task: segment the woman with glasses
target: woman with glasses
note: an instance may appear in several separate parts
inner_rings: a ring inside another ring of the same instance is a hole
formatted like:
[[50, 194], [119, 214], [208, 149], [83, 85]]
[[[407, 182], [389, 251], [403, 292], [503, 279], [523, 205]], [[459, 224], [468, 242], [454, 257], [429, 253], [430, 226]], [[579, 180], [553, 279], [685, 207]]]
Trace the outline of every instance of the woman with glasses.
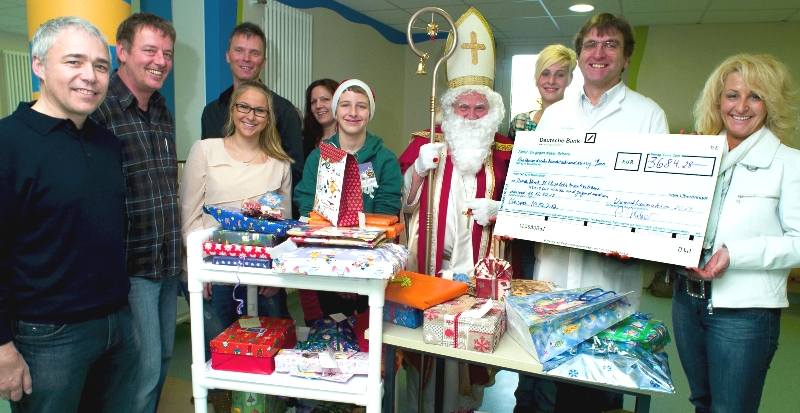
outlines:
[[[182, 207], [182, 233], [185, 245], [188, 234], [201, 229], [219, 227], [218, 222], [211, 216], [202, 212], [202, 205], [241, 207], [243, 201], [257, 198], [267, 192], [274, 192], [284, 197], [281, 206], [284, 214], [291, 214], [291, 159], [283, 150], [275, 125], [271, 95], [261, 82], [245, 81], [233, 91], [229, 107], [229, 119], [224, 129], [226, 136], [222, 139], [211, 139], [196, 141], [192, 147], [186, 162], [182, 179], [180, 196]], [[210, 358], [209, 342], [240, 317], [236, 310], [238, 303], [232, 297], [234, 285], [215, 283], [204, 283], [204, 315], [206, 359]], [[259, 290], [258, 312], [260, 316], [290, 318], [286, 302], [286, 292], [282, 289], [261, 286]], [[236, 291], [237, 298], [246, 299], [246, 289], [241, 286]]]
[[[381, 138], [367, 131], [367, 125], [373, 118], [375, 111], [375, 99], [371, 89], [366, 83], [356, 79], [351, 79], [343, 82], [336, 90], [333, 96], [331, 105], [333, 116], [338, 125], [338, 131], [327, 142], [353, 155], [360, 166], [372, 168], [377, 185], [362, 183], [362, 195], [364, 212], [392, 215], [398, 215], [401, 208], [401, 187], [403, 180], [397, 158], [392, 151], [384, 146]], [[317, 176], [320, 159], [320, 151], [318, 147], [312, 151], [306, 161], [301, 182], [295, 187], [294, 200], [301, 215], [308, 217], [314, 206]], [[349, 317], [355, 311], [364, 312], [368, 306], [365, 295], [357, 299], [357, 294], [323, 292], [318, 293], [322, 315], [341, 313]], [[310, 321], [320, 314], [305, 314], [306, 321]]]
[[698, 412], [758, 412], [767, 371], [778, 345], [781, 309], [789, 306], [787, 295], [787, 277], [791, 269], [800, 266], [800, 152], [785, 145], [796, 128], [796, 106], [797, 91], [790, 78], [787, 67], [769, 55], [739, 54], [726, 59], [711, 75], [694, 109], [697, 132], [725, 136], [725, 144], [705, 238], [699, 268], [679, 268], [673, 296], [672, 319], [677, 350], [690, 387], [690, 401]]

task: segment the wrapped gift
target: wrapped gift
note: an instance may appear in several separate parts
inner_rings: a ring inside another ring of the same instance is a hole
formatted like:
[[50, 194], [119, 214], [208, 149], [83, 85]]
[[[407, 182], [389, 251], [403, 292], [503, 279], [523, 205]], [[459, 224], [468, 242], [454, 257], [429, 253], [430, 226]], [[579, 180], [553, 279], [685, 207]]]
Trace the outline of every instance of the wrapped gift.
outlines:
[[287, 231], [287, 235], [294, 236], [326, 238], [355, 239], [365, 241], [375, 241], [379, 239], [384, 235], [384, 231], [377, 229], [350, 227], [316, 226], [312, 225], [301, 225], [294, 227]]
[[374, 241], [367, 241], [351, 238], [331, 238], [319, 237], [297, 236], [290, 237], [291, 241], [300, 244], [320, 245], [350, 247], [356, 247], [373, 248], [385, 240], [383, 233], [381, 236]]
[[404, 277], [408, 278], [408, 282], [404, 283], [398, 282], [390, 282], [387, 286], [385, 294], [385, 299], [392, 302], [405, 305], [419, 309], [424, 310], [433, 306], [456, 298], [467, 293], [468, 287], [468, 283], [460, 282], [406, 271], [402, 271], [394, 277], [394, 280], [398, 280]]
[[297, 274], [342, 277], [369, 278], [387, 279], [396, 274], [404, 268], [408, 259], [408, 251], [403, 247], [396, 244], [386, 243], [375, 249], [323, 247], [302, 247], [285, 253], [273, 258], [273, 268], [275, 272]]
[[497, 300], [506, 295], [506, 293], [510, 288], [510, 284], [512, 276], [512, 269], [510, 264], [504, 260], [491, 257], [488, 257], [481, 260], [475, 265], [474, 272], [475, 276], [476, 296], [479, 298], [488, 298]]
[[287, 408], [286, 403], [287, 398], [278, 396], [268, 395], [250, 392], [232, 391], [231, 412], [252, 413], [266, 413], [285, 412]]
[[646, 350], [653, 352], [658, 351], [671, 342], [671, 339], [666, 326], [662, 321], [652, 320], [650, 316], [637, 312], [628, 318], [597, 334], [597, 338], [606, 339], [619, 342], [636, 343]]
[[301, 224], [297, 221], [289, 220], [278, 221], [258, 219], [245, 216], [240, 208], [226, 207], [220, 207], [204, 205], [202, 210], [216, 219], [225, 230], [246, 231], [285, 236], [288, 229], [292, 227]]
[[332, 316], [316, 320], [312, 323], [307, 340], [296, 344], [297, 349], [313, 351], [327, 351], [330, 347], [335, 351], [341, 352], [352, 351], [360, 351], [360, 347], [354, 331], [354, 327], [356, 323], [356, 316], [347, 317], [339, 321], [334, 320]]
[[234, 266], [238, 266], [254, 268], [271, 269], [272, 267], [272, 259], [254, 258], [244, 257], [246, 258], [238, 257], [216, 256], [212, 256], [212, 264], [219, 265]]
[[510, 328], [510, 335], [524, 348], [542, 363], [566, 351], [587, 339], [633, 314], [634, 310], [623, 294], [617, 294], [611, 291], [604, 291], [598, 287], [582, 288], [530, 295], [521, 297], [513, 296], [506, 297], [508, 321]]
[[212, 368], [221, 370], [261, 374], [271, 374], [275, 369], [274, 355], [282, 348], [293, 348], [297, 341], [294, 322], [292, 319], [282, 319], [262, 317], [258, 317], [258, 327], [242, 327], [240, 323], [242, 319], [249, 319], [253, 317], [244, 316], [210, 341], [210, 347], [212, 358]]
[[551, 292], [554, 288], [554, 284], [552, 282], [533, 280], [515, 279], [511, 281], [511, 287], [510, 294], [516, 296], [523, 296], [541, 293]]
[[254, 232], [242, 231], [235, 231], [219, 229], [212, 232], [212, 239], [214, 243], [227, 244], [235, 244], [247, 246], [273, 247], [280, 242], [280, 238], [273, 234], [263, 234]]
[[607, 341], [594, 338], [582, 343], [572, 351], [573, 355], [558, 366], [546, 373], [549, 375], [585, 381], [594, 385], [601, 384], [653, 392], [674, 393], [674, 389], [666, 353], [662, 352], [654, 354], [638, 346], [632, 346], [627, 349], [616, 345], [614, 341]]
[[269, 247], [249, 246], [234, 244], [227, 244], [211, 242], [210, 241], [203, 243], [203, 253], [212, 256], [223, 256], [257, 258], [267, 259], [271, 258], [269, 251], [273, 248]]
[[364, 375], [368, 374], [368, 353], [364, 352], [357, 352], [352, 350], [344, 352], [334, 352], [334, 361], [337, 367], [334, 369], [323, 369], [320, 357], [320, 352], [295, 349], [282, 349], [275, 356], [276, 372], [295, 374], [303, 372], [324, 373], [322, 372], [360, 375]]
[[494, 300], [478, 299], [467, 296], [463, 296], [456, 300], [443, 303], [432, 307], [424, 311], [423, 338], [424, 343], [480, 352], [489, 353], [493, 352], [505, 330], [505, 310], [502, 302]]
[[[367, 226], [376, 225], [388, 226], [396, 223], [400, 220], [397, 215], [393, 215], [373, 213], [364, 213], [365, 219], [365, 223]], [[313, 225], [332, 226], [331, 222], [326, 219], [322, 215], [315, 211], [311, 211], [309, 214], [309, 218], [308, 222]]]
[[411, 328], [416, 328], [423, 324], [423, 310], [386, 300], [383, 309], [383, 321]]

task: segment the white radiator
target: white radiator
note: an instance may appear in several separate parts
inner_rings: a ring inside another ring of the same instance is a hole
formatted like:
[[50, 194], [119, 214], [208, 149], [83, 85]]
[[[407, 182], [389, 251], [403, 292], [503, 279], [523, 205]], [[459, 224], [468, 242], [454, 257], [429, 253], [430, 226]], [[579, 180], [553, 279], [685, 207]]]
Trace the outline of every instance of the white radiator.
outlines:
[[31, 60], [29, 54], [2, 50], [0, 53], [0, 117], [5, 117], [11, 114], [17, 108], [19, 101], [32, 101], [32, 83]]
[[271, 1], [265, 7], [265, 14], [263, 26], [267, 41], [267, 60], [264, 72], [265, 83], [269, 88], [290, 101], [303, 112], [305, 104], [305, 90], [312, 80], [312, 39], [313, 17], [309, 14], [276, 1]]

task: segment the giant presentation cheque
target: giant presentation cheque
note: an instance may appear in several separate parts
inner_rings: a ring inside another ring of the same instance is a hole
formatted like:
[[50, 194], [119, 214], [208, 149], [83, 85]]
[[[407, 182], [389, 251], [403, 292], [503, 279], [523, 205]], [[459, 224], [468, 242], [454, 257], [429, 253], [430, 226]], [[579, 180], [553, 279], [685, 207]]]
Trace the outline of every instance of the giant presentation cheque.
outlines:
[[495, 229], [495, 234], [575, 248], [604, 252], [615, 252], [632, 257], [685, 266], [698, 266], [724, 143], [724, 136], [599, 133], [587, 133], [571, 131], [518, 132]]

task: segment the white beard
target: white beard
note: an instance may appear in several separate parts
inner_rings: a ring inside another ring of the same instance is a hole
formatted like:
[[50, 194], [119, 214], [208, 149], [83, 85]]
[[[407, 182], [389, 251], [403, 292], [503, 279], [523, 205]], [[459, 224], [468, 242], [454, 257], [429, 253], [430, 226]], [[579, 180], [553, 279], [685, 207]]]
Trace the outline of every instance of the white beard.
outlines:
[[498, 120], [493, 116], [488, 115], [478, 120], [470, 120], [453, 113], [445, 115], [442, 124], [442, 130], [449, 149], [449, 153], [452, 158], [454, 165], [463, 176], [474, 176], [484, 164], [491, 153], [491, 148], [497, 128]]

